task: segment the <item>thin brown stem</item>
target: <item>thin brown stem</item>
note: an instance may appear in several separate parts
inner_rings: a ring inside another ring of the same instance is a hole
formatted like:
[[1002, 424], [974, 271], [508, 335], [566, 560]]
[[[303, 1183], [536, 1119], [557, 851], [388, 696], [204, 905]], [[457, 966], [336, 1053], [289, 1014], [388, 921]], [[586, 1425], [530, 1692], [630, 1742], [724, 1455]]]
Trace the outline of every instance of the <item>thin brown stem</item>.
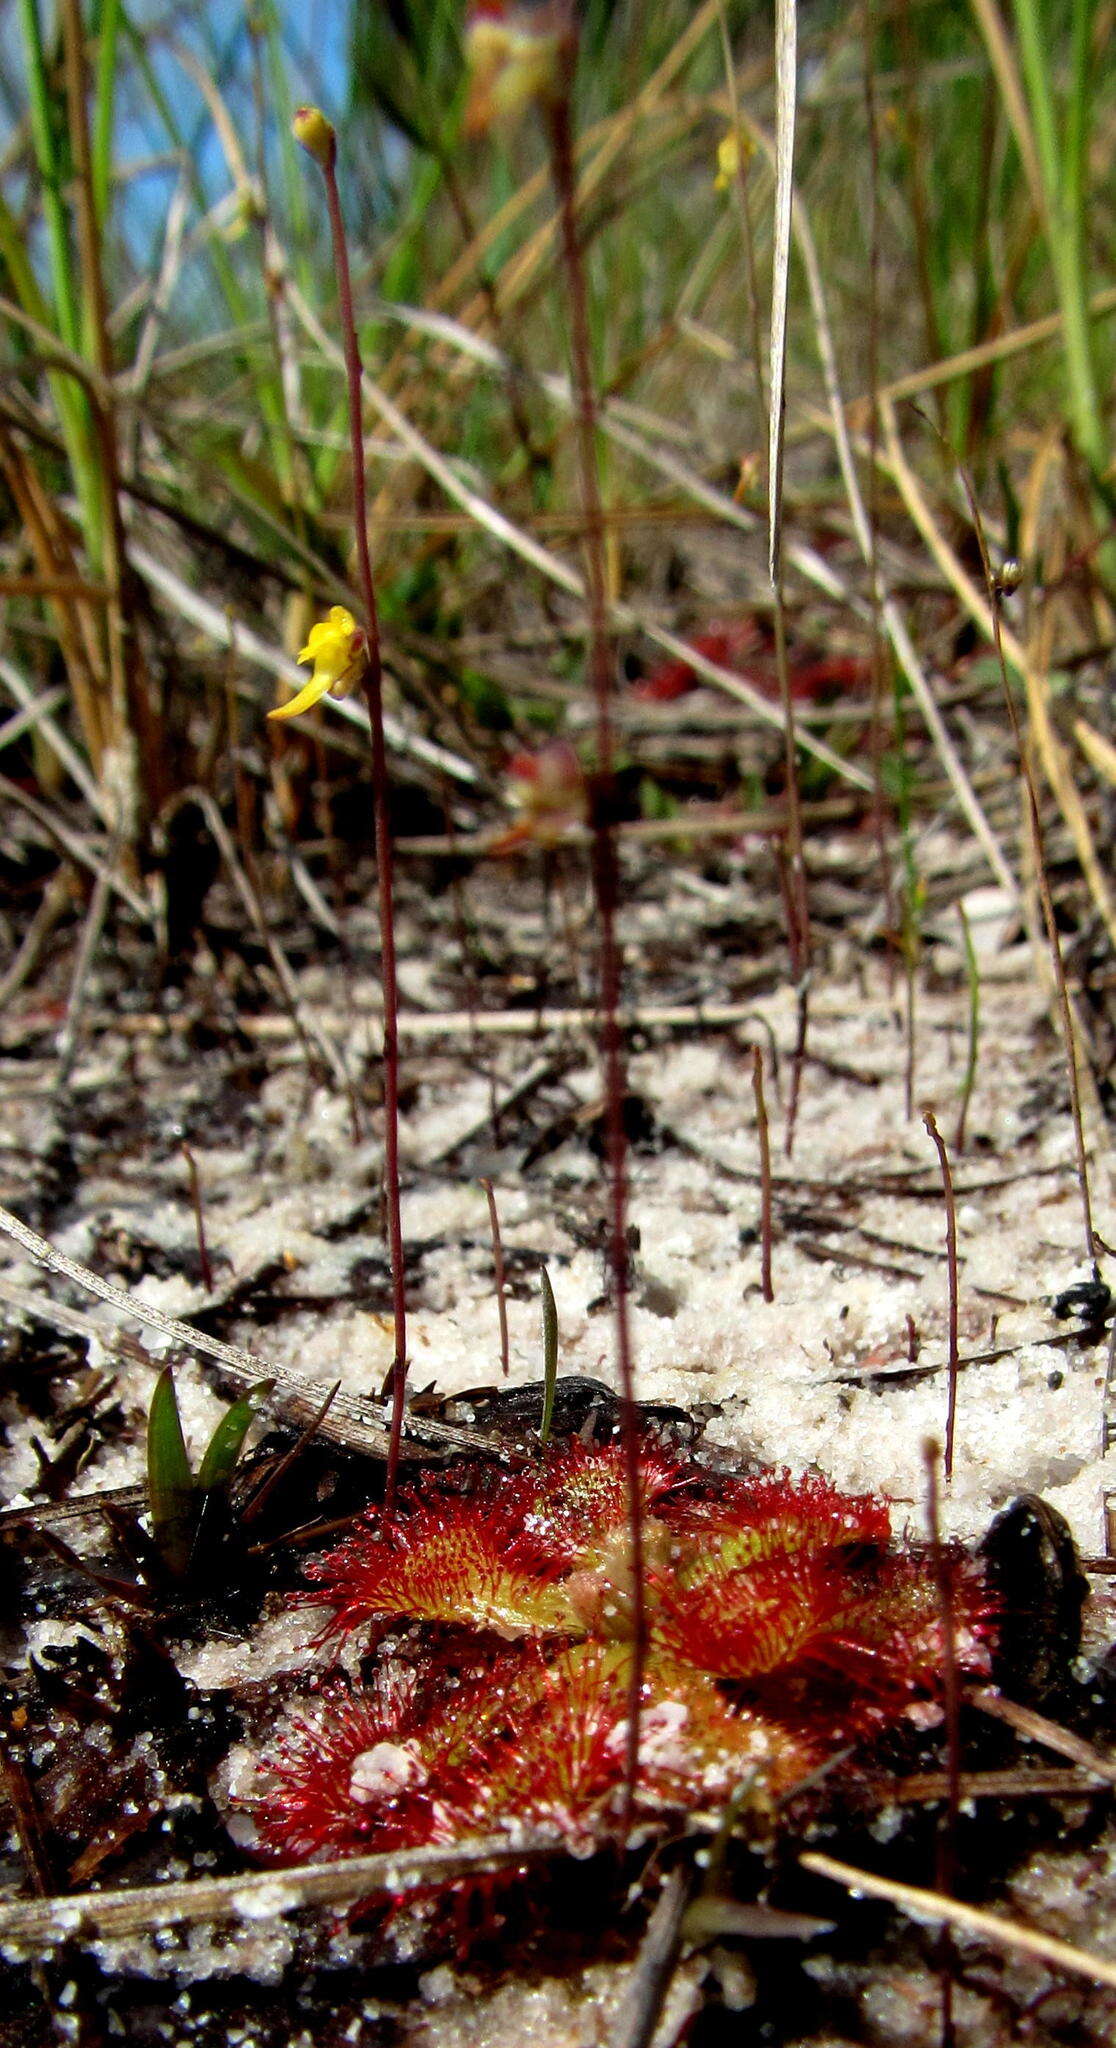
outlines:
[[328, 1391], [319, 1409], [304, 1427], [295, 1442], [271, 1469], [240, 1511], [239, 1521], [244, 1528], [258, 1517], [267, 1501], [317, 1435], [340, 1390], [341, 1382], [337, 1380]]
[[761, 1190], [761, 1284], [764, 1301], [771, 1303], [774, 1299], [772, 1276], [772, 1188], [769, 1127], [764, 1094], [762, 1051], [757, 1045], [752, 1048], [753, 1070], [753, 1084], [756, 1108]]
[[941, 1168], [945, 1209], [948, 1286], [948, 1387], [944, 1466], [946, 1482], [951, 1483], [952, 1476], [959, 1360], [958, 1341], [958, 1282], [956, 1209], [952, 1176], [947, 1150], [932, 1112], [925, 1111], [923, 1123], [937, 1151]]
[[188, 1170], [191, 1198], [195, 1222], [196, 1239], [202, 1283], [207, 1294], [212, 1294], [214, 1286], [214, 1274], [209, 1256], [205, 1229], [203, 1201], [199, 1174], [196, 1160], [189, 1146], [184, 1141], [180, 1148]]
[[904, 996], [904, 1114], [908, 1123], [914, 1114], [915, 1075], [917, 1042], [916, 1026], [917, 1010], [917, 954], [918, 941], [915, 912], [910, 901], [910, 887], [908, 883], [908, 900], [903, 912]]
[[[893, 936], [897, 929], [896, 897], [888, 837], [888, 808], [884, 785], [884, 678], [878, 553], [880, 478], [877, 454], [879, 431], [880, 220], [880, 171], [875, 74], [876, 22], [874, 0], [868, 0], [865, 34], [865, 96], [870, 175], [868, 246], [868, 326], [867, 341], [869, 466], [867, 500], [870, 633], [871, 708], [869, 738], [873, 788], [872, 812], [887, 933]], [[895, 965], [894, 945], [889, 944], [887, 958], [889, 990], [893, 986]]]
[[393, 1510], [404, 1419], [407, 1359], [404, 1260], [400, 1204], [398, 1000], [395, 937], [392, 839], [382, 697], [382, 669], [378, 613], [368, 540], [361, 393], [362, 367], [354, 313], [348, 247], [333, 154], [322, 165], [331, 228], [348, 392], [355, 528], [359, 581], [364, 608], [368, 661], [363, 684], [370, 726], [383, 1004], [384, 1184], [392, 1284], [394, 1351], [391, 1373], [392, 1411], [383, 1509], [388, 1515]]
[[988, 593], [996, 654], [1022, 780], [1038, 891], [1052, 965], [1065, 1046], [1079, 1190], [1082, 1205], [1086, 1256], [1095, 1265], [1098, 1247], [1093, 1225], [1077, 1054], [1077, 1041], [1063, 956], [1046, 866], [1044, 840], [1035, 779], [1009, 680], [1003, 644], [1000, 591], [993, 573], [980, 509], [967, 471], [959, 464], [959, 471], [971, 512]]
[[499, 1326], [502, 1371], [503, 1377], [508, 1378], [510, 1371], [510, 1350], [505, 1281], [505, 1266], [499, 1220], [494, 1188], [490, 1178], [482, 1177], [480, 1184], [486, 1195], [488, 1205], [493, 1248], [494, 1276]]
[[640, 1715], [647, 1633], [639, 1454], [629, 1302], [626, 1140], [623, 1119], [625, 1064], [619, 1015], [620, 959], [616, 927], [619, 886], [614, 822], [616, 806], [613, 755], [613, 658], [608, 634], [604, 532], [597, 463], [595, 402], [585, 279], [577, 222], [576, 178], [570, 98], [576, 43], [571, 33], [562, 88], [548, 109], [552, 175], [558, 205], [561, 248], [567, 288], [589, 607], [589, 664], [596, 711], [596, 771], [590, 786], [591, 863], [600, 929], [601, 1038], [610, 1201], [609, 1257], [613, 1286], [617, 1358], [621, 1389], [632, 1580], [632, 1653], [629, 1684], [623, 1829], [629, 1825], [638, 1780]]

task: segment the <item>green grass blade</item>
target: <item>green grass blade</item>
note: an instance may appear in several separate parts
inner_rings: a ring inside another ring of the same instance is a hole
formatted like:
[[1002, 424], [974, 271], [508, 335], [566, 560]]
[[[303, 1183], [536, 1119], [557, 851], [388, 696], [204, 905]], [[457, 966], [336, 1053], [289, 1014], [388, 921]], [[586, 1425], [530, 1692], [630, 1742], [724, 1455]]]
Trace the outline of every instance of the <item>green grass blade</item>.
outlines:
[[1093, 0], [1074, 0], [1072, 22], [1072, 76], [1063, 132], [1060, 136], [1051, 77], [1051, 19], [1039, 0], [1014, 0], [1021, 64], [1043, 182], [1050, 255], [1062, 315], [1070, 418], [1079, 449], [1099, 477], [1108, 460], [1107, 443], [1094, 374], [1084, 271], [1084, 189], [1088, 136], [1089, 85]]
[[113, 166], [114, 118], [121, 9], [120, 0], [103, 0], [94, 20], [94, 31], [98, 37], [94, 92], [94, 110], [92, 128], [92, 188], [97, 220], [102, 230], [107, 219]]
[[1022, 71], [1047, 205], [1053, 219], [1061, 180], [1057, 128], [1050, 74], [1048, 35], [1051, 24], [1043, 16], [1042, 0], [1015, 0], [1014, 7]]
[[1067, 365], [1069, 370], [1079, 445], [1099, 477], [1107, 467], [1109, 452], [1099, 397], [1089, 315], [1086, 245], [1088, 201], [1088, 161], [1092, 106], [1092, 55], [1095, 0], [1074, 0], [1072, 18], [1071, 73], [1065, 115], [1060, 192], [1060, 242], [1064, 271], [1063, 312]]
[[58, 92], [52, 88], [48, 73], [37, 0], [20, 0], [19, 11], [27, 72], [29, 121], [36, 163], [41, 183], [41, 199], [46, 229], [50, 274], [55, 304], [55, 325], [60, 336], [75, 353], [81, 345], [78, 300], [63, 190], [65, 171], [59, 155], [56, 106]]
[[[91, 541], [91, 554], [97, 554], [100, 500], [88, 403], [80, 386], [64, 367], [47, 368], [47, 379], [57, 414], [81, 507], [84, 528]], [[57, 323], [37, 281], [26, 250], [26, 235], [0, 192], [0, 267], [7, 269], [10, 286], [23, 311], [48, 333], [58, 334]]]
[[256, 1384], [230, 1406], [215, 1428], [203, 1458], [197, 1480], [198, 1490], [203, 1494], [227, 1485], [238, 1461], [248, 1429], [261, 1403], [272, 1390], [274, 1381], [264, 1380]]
[[154, 1540], [166, 1565], [177, 1577], [185, 1574], [189, 1565], [197, 1516], [198, 1496], [186, 1449], [171, 1367], [166, 1367], [159, 1376], [150, 1405], [147, 1429], [148, 1496]]

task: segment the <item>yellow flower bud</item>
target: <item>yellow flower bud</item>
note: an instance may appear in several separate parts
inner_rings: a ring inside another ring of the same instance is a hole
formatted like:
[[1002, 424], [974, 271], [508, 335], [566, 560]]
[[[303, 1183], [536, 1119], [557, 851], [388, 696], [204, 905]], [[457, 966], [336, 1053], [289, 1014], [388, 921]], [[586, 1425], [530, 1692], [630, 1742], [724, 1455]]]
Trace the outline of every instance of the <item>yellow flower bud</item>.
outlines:
[[292, 123], [292, 131], [296, 140], [319, 164], [324, 171], [332, 168], [336, 155], [336, 134], [333, 126], [319, 109], [313, 106], [301, 106], [296, 110]]

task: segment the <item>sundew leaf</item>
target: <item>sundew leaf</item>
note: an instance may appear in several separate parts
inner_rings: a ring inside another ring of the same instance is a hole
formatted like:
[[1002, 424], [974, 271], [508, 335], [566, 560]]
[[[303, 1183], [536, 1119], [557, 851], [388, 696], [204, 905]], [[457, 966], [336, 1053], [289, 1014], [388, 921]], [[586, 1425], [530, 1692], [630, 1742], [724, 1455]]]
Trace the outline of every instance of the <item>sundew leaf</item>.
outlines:
[[274, 1381], [262, 1380], [231, 1404], [214, 1429], [200, 1467], [196, 1484], [199, 1491], [204, 1494], [228, 1484], [239, 1458], [247, 1431], [262, 1402], [272, 1390]]
[[189, 1567], [197, 1518], [198, 1494], [183, 1435], [172, 1369], [167, 1366], [160, 1375], [152, 1395], [147, 1424], [148, 1497], [155, 1543], [167, 1567], [178, 1576], [184, 1576]]
[[335, 1610], [332, 1632], [345, 1633], [377, 1617], [408, 1618], [491, 1632], [509, 1639], [540, 1633], [579, 1634], [581, 1629], [562, 1587], [509, 1559], [509, 1537], [499, 1518], [480, 1518], [468, 1502], [402, 1516], [386, 1533], [373, 1526], [363, 1527], [333, 1552], [310, 1567], [307, 1575], [321, 1587], [321, 1601]]
[[695, 1585], [779, 1556], [887, 1547], [891, 1534], [889, 1505], [881, 1496], [842, 1494], [818, 1473], [792, 1479], [785, 1470], [723, 1483], [719, 1496], [664, 1508], [678, 1537], [689, 1540], [679, 1557], [676, 1574], [681, 1584]]

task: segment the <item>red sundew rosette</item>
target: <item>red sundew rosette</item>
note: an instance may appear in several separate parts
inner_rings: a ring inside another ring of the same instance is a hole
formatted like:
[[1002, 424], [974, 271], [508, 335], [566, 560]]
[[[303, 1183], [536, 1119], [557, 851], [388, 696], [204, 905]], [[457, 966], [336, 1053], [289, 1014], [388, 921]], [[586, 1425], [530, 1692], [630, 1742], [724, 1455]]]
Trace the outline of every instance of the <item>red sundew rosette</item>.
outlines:
[[[625, 1802], [631, 1648], [630, 1564], [623, 1448], [558, 1445], [513, 1471], [490, 1466], [442, 1475], [403, 1495], [389, 1524], [374, 1516], [310, 1570], [317, 1600], [334, 1609], [329, 1634], [376, 1622], [409, 1622], [410, 1683], [386, 1680], [367, 1695], [328, 1689], [278, 1743], [259, 1812], [261, 1838], [275, 1854], [351, 1853], [459, 1840], [482, 1831], [548, 1829], [576, 1856], [612, 1841]], [[634, 1820], [637, 1831], [682, 1823], [698, 1812], [716, 1815], [731, 1798], [758, 1817], [844, 1747], [908, 1716], [939, 1711], [943, 1650], [938, 1581], [925, 1552], [890, 1548], [888, 1503], [872, 1495], [846, 1496], [817, 1474], [792, 1481], [784, 1471], [740, 1480], [676, 1461], [649, 1444], [641, 1457], [649, 1625]], [[984, 1671], [993, 1618], [978, 1566], [949, 1553], [955, 1649], [961, 1671]]]

